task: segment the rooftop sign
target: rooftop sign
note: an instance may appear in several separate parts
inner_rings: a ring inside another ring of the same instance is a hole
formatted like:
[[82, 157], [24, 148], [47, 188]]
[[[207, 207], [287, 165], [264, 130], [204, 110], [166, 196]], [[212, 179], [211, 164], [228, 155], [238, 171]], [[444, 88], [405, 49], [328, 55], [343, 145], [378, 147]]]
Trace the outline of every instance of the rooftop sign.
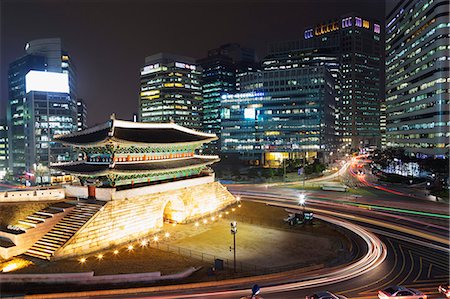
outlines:
[[49, 72], [32, 70], [27, 73], [25, 77], [26, 89], [26, 93], [31, 91], [54, 92], [65, 93], [69, 93], [69, 83], [68, 74], [64, 73]]

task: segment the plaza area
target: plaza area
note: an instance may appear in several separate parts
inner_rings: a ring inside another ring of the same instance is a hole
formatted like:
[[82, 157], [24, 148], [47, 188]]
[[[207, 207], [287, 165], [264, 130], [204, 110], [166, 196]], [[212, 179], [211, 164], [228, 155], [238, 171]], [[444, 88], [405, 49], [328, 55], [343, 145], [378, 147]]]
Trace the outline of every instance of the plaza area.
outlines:
[[[180, 272], [191, 266], [207, 269], [213, 265], [214, 259], [223, 259], [226, 267], [231, 268], [233, 259], [233, 253], [230, 249], [233, 245], [233, 239], [230, 230], [230, 222], [236, 220], [238, 228], [236, 238], [237, 260], [238, 270], [261, 269], [261, 271], [271, 271], [282, 270], [289, 266], [304, 267], [328, 263], [340, 257], [348, 248], [348, 243], [345, 237], [339, 233], [331, 226], [318, 220], [313, 223], [291, 227], [282, 220], [289, 214], [284, 209], [251, 202], [245, 202], [220, 212], [187, 224], [175, 224], [166, 223], [160, 232], [145, 239], [133, 240], [127, 244], [75, 259], [69, 259], [47, 262], [40, 262], [14, 272], [17, 273], [53, 273], [94, 271], [95, 275], [149, 272], [160, 271], [163, 275]], [[206, 274], [206, 270], [200, 272]]]

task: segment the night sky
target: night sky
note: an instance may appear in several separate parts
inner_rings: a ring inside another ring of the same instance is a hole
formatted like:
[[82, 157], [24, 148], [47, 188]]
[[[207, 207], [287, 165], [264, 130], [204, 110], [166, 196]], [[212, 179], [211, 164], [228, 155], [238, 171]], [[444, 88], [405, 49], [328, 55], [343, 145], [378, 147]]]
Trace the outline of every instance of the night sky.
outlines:
[[[7, 81], [8, 63], [25, 54], [24, 47], [27, 41], [40, 38], [57, 37], [62, 38], [63, 46], [69, 53], [76, 66], [78, 74], [78, 96], [84, 98], [88, 106], [88, 124], [92, 125], [104, 121], [113, 111], [119, 118], [128, 119], [138, 110], [139, 73], [145, 57], [158, 52], [168, 52], [198, 58], [206, 56], [207, 50], [229, 42], [237, 42], [244, 46], [256, 48], [259, 59], [265, 57], [268, 42], [301, 38], [305, 28], [352, 11], [359, 13], [364, 17], [376, 19], [384, 25], [385, 7], [384, 0], [332, 0], [321, 1], [317, 0], [291, 1], [286, 0], [260, 1], [230, 1], [216, 0], [194, 1], [139, 1], [135, 0], [113, 1], [92, 1], [82, 0], [78, 1], [0, 0], [1, 16], [1, 70], [0, 74], [1, 86], [1, 116], [5, 115], [7, 99]], [[393, 6], [395, 0], [388, 0], [388, 9]]]

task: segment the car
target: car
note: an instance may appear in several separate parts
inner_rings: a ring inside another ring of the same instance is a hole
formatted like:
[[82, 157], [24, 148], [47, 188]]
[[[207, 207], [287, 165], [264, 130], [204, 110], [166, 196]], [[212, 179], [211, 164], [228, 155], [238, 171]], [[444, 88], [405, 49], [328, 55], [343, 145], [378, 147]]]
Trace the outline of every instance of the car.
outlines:
[[417, 290], [400, 286], [392, 286], [378, 292], [378, 298], [383, 299], [395, 298], [408, 299], [426, 299], [427, 297], [425, 294]]
[[347, 299], [347, 297], [340, 295], [336, 295], [328, 291], [322, 291], [324, 292], [319, 292], [314, 294], [310, 296], [306, 296], [306, 299]]
[[450, 298], [450, 286], [447, 284], [443, 284], [445, 285], [440, 285], [438, 288], [438, 290], [440, 293], [445, 295], [447, 297], [445, 298]]

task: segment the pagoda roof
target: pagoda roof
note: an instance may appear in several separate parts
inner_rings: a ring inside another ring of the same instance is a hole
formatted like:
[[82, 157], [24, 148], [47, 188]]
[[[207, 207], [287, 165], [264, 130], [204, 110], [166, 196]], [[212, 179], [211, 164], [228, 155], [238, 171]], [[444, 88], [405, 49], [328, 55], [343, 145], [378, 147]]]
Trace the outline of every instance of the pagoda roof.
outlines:
[[97, 163], [82, 161], [59, 163], [52, 164], [51, 167], [61, 171], [70, 173], [74, 175], [89, 176], [102, 176], [110, 174], [124, 174], [155, 173], [170, 170], [181, 170], [207, 166], [220, 160], [217, 156], [199, 156], [197, 155], [192, 157], [186, 158], [146, 161], [122, 162], [110, 164], [106, 163]]
[[200, 143], [209, 142], [217, 139], [216, 135], [201, 132], [178, 125], [174, 123], [146, 123], [117, 120], [112, 116], [110, 120], [106, 122], [87, 129], [67, 134], [59, 135], [54, 135], [54, 140], [66, 144], [83, 147], [101, 146], [112, 143], [121, 144], [126, 144], [138, 146], [161, 145], [191, 143]]

